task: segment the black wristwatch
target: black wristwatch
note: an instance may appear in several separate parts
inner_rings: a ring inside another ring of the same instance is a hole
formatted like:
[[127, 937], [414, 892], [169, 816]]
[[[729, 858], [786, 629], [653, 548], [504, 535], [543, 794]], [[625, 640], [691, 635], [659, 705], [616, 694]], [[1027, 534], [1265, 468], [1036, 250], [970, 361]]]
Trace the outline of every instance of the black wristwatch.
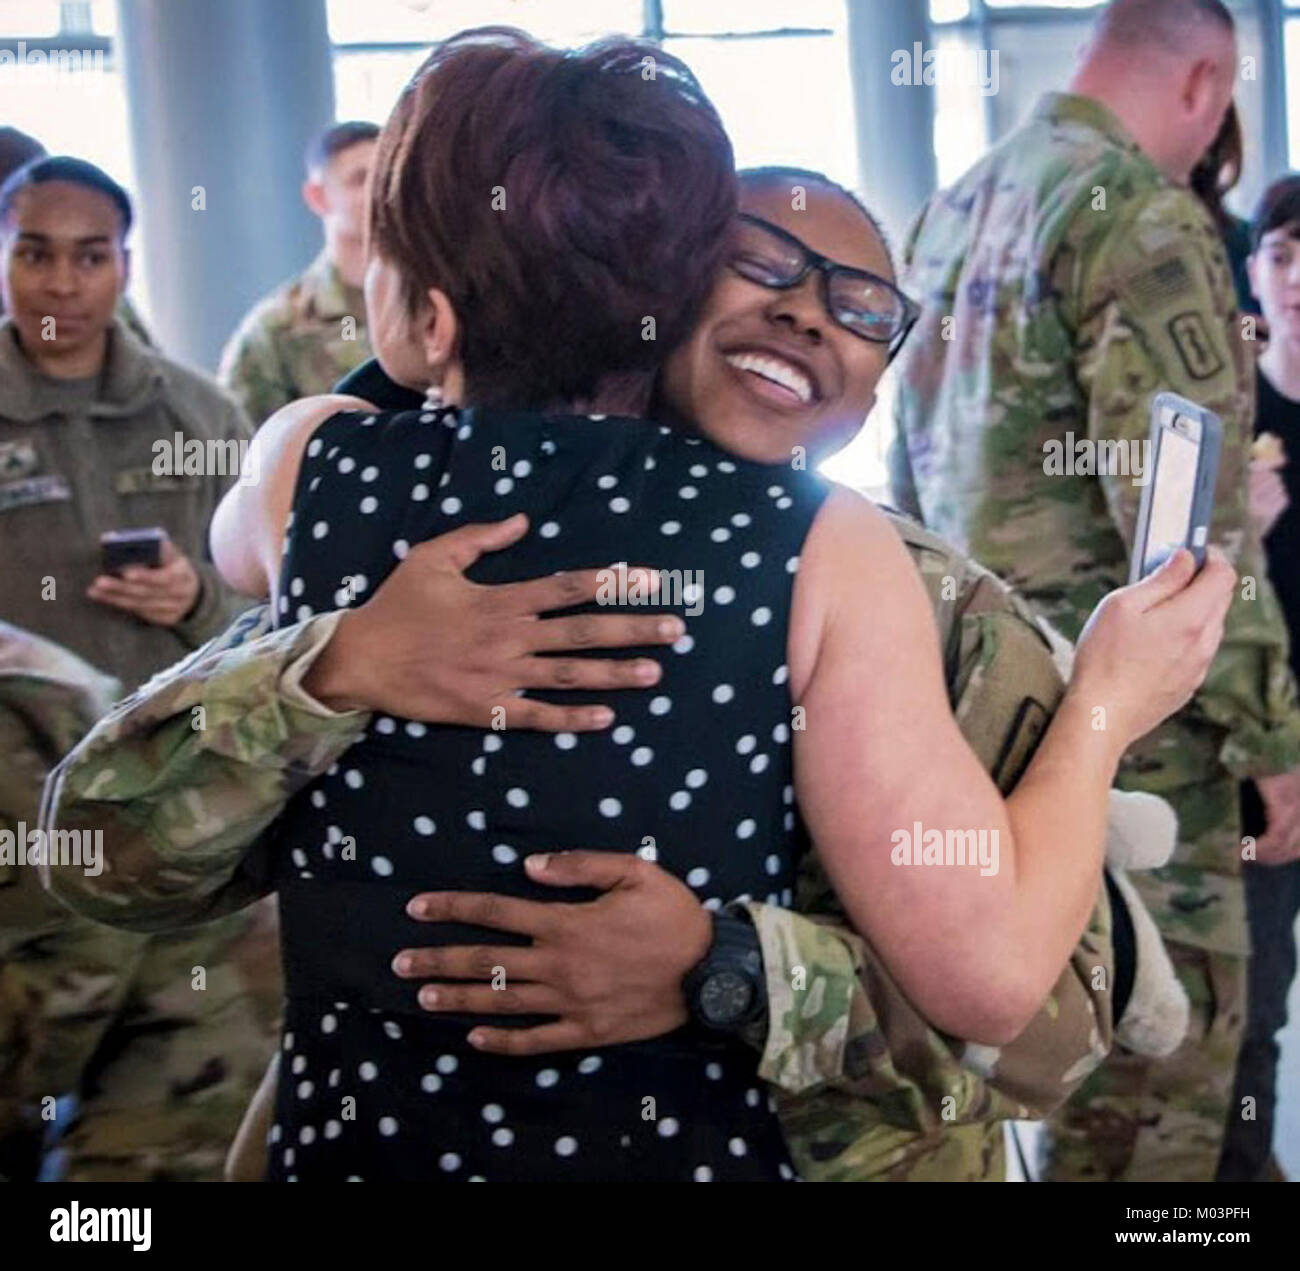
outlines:
[[762, 954], [757, 932], [747, 919], [724, 913], [712, 914], [713, 940], [704, 958], [683, 977], [683, 988], [691, 1016], [697, 1024], [713, 1032], [738, 1033], [767, 1017], [768, 1003]]

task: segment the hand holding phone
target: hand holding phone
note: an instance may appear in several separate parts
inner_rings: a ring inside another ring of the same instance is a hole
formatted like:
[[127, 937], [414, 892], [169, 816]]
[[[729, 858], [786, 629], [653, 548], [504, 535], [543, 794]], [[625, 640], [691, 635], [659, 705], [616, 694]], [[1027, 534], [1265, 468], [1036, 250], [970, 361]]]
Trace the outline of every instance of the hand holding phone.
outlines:
[[135, 565], [156, 569], [161, 565], [163, 544], [167, 538], [167, 532], [161, 527], [107, 531], [101, 535], [100, 542], [103, 573], [118, 576], [129, 566]]

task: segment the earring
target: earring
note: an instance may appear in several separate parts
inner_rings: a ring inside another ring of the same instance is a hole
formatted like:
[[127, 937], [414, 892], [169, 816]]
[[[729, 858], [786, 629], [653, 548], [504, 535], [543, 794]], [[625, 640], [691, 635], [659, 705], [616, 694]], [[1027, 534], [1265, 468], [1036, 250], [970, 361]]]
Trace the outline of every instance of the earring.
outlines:
[[441, 384], [433, 383], [428, 386], [423, 404], [423, 409], [429, 411], [443, 409], [445, 402], [443, 390]]

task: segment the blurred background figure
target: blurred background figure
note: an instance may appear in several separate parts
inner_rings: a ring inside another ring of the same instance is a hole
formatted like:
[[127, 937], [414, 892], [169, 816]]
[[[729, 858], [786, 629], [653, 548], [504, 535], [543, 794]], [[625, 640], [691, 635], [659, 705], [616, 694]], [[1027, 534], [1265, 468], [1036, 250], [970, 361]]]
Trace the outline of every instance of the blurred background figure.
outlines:
[[256, 427], [289, 401], [328, 392], [335, 383], [370, 357], [362, 283], [365, 269], [365, 194], [379, 129], [375, 124], [355, 121], [330, 126], [313, 144], [307, 156], [307, 176], [301, 189], [305, 203], [322, 222], [325, 246], [306, 271], [257, 304], [240, 325], [223, 354], [218, 379], [238, 398]]

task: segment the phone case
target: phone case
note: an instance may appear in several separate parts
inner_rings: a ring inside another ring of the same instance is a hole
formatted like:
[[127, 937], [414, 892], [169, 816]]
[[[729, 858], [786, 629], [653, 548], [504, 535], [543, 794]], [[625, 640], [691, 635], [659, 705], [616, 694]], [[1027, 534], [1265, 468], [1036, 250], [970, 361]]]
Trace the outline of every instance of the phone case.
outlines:
[[1147, 540], [1155, 482], [1155, 466], [1158, 462], [1161, 427], [1160, 412], [1167, 407], [1177, 413], [1197, 420], [1201, 426], [1201, 440], [1186, 545], [1193, 553], [1198, 569], [1204, 564], [1210, 531], [1222, 442], [1222, 426], [1219, 417], [1212, 412], [1173, 392], [1161, 392], [1152, 400], [1148, 440], [1151, 471], [1142, 492], [1137, 525], [1131, 555], [1129, 583], [1140, 581]]

